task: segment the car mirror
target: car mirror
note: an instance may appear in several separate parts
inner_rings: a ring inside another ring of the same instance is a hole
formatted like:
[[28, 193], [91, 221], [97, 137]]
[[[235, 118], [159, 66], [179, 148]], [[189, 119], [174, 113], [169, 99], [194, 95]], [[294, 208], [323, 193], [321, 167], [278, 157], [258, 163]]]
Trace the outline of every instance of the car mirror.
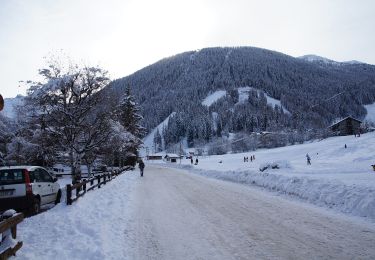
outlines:
[[53, 182], [57, 182], [58, 178], [54, 177], [53, 178]]

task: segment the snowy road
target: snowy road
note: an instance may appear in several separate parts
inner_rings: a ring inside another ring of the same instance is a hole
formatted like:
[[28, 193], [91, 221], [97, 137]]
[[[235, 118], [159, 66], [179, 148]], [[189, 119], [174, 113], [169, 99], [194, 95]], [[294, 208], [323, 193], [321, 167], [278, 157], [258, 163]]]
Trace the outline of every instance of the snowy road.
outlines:
[[133, 212], [126, 230], [127, 237], [126, 250], [130, 259], [375, 259], [375, 225], [329, 212], [319, 208], [283, 198], [257, 189], [238, 184], [211, 179], [189, 173], [185, 171], [147, 165], [144, 178], [135, 182], [135, 187], [129, 197]]

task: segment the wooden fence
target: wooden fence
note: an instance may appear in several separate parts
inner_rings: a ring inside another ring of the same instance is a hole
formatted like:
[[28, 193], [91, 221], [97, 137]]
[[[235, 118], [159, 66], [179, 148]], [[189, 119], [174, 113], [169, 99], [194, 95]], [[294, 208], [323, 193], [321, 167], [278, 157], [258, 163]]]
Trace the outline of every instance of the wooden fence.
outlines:
[[[6, 242], [10, 240], [9, 236], [11, 235], [13, 239], [16, 239], [17, 231], [17, 224], [18, 224], [23, 221], [24, 217], [25, 216], [21, 213], [17, 213], [13, 215], [13, 216], [6, 219], [1, 222], [0, 223], [0, 235], [1, 233], [0, 242], [0, 260], [5, 260], [9, 258], [11, 256], [15, 256], [16, 251], [17, 251], [22, 247], [23, 243], [22, 241], [18, 241], [15, 245], [11, 243]], [[1, 248], [4, 244], [5, 248]]]
[[[125, 171], [132, 169], [132, 167], [125, 167], [123, 169], [101, 174], [85, 180], [85, 179], [80, 182], [73, 185], [69, 184], [66, 187], [66, 201], [67, 205], [70, 205], [81, 197], [87, 192], [96, 188], [101, 188], [101, 186], [112, 180]], [[75, 196], [72, 195], [75, 193]]]

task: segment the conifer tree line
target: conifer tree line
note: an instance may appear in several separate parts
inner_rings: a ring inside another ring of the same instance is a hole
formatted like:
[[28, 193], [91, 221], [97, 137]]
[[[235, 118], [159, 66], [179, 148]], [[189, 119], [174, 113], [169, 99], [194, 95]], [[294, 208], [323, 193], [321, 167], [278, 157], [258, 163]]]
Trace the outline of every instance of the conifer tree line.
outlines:
[[[262, 137], [262, 142], [257, 141], [261, 147], [273, 142], [278, 146], [327, 135], [327, 127], [340, 118], [352, 116], [361, 120], [367, 115], [364, 105], [375, 102], [375, 66], [364, 64], [311, 62], [272, 51], [249, 47], [239, 47], [237, 48], [210, 48], [184, 53], [164, 59], [127, 77], [113, 81], [106, 91], [115, 97], [122, 93], [124, 86], [131, 84], [134, 88], [134, 94], [142, 109], [146, 128], [149, 132], [170, 115], [176, 113], [170, 118], [168, 126], [155, 136], [156, 145], [161, 149], [166, 149], [183, 140], [190, 146], [194, 146], [225, 141], [231, 134], [246, 135], [250, 143], [255, 143], [251, 140], [254, 133], [267, 132], [278, 133], [278, 137]], [[218, 90], [225, 90], [228, 94], [209, 107], [202, 105], [202, 101], [210, 94]], [[252, 87], [245, 102], [238, 102], [238, 88]], [[271, 106], [267, 104], [266, 95], [280, 101], [282, 106]]]
[[95, 161], [99, 161], [103, 164], [114, 166], [131, 165], [135, 164], [144, 133], [144, 129], [141, 124], [143, 119], [139, 112], [139, 108], [132, 95], [129, 86], [116, 102], [109, 102], [102, 90], [110, 83], [107, 71], [99, 67], [93, 67], [73, 65], [64, 66], [60, 61], [51, 61], [48, 67], [38, 72], [44, 81], [38, 82], [28, 81], [28, 93], [22, 106], [18, 108], [17, 117], [13, 120], [2, 117], [0, 122], [0, 153], [2, 164], [25, 164], [51, 166], [57, 162], [66, 164], [71, 167], [74, 182], [79, 178], [82, 164], [87, 165], [90, 173]]

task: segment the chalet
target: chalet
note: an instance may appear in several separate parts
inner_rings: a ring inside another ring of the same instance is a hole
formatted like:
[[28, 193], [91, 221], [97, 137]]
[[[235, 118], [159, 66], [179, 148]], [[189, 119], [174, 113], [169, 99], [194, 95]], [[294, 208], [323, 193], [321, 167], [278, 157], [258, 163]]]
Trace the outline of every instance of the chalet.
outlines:
[[147, 160], [161, 160], [163, 159], [163, 155], [161, 154], [151, 154], [146, 156]]
[[330, 126], [329, 129], [334, 132], [338, 133], [340, 135], [350, 135], [359, 134], [360, 132], [361, 121], [349, 116], [345, 118]]
[[180, 159], [180, 156], [176, 154], [166, 154], [165, 159], [169, 162], [177, 162], [177, 159]]

